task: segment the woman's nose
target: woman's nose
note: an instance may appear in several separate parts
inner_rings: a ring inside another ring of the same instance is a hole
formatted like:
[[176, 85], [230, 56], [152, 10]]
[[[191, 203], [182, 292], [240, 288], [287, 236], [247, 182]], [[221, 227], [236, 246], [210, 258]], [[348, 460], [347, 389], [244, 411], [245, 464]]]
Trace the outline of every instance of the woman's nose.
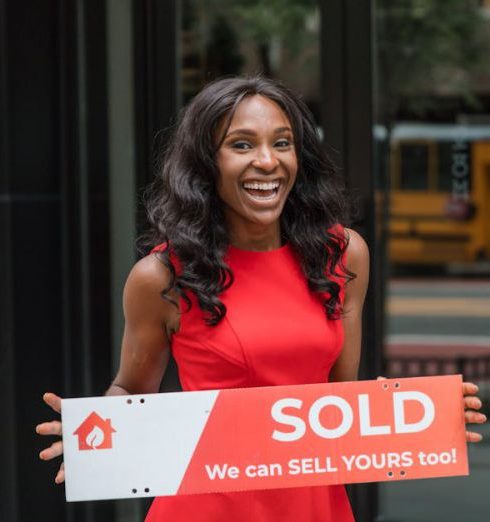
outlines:
[[255, 168], [265, 171], [269, 172], [274, 170], [278, 165], [279, 161], [275, 154], [273, 149], [269, 147], [263, 147], [258, 150], [257, 155], [254, 160], [252, 164]]

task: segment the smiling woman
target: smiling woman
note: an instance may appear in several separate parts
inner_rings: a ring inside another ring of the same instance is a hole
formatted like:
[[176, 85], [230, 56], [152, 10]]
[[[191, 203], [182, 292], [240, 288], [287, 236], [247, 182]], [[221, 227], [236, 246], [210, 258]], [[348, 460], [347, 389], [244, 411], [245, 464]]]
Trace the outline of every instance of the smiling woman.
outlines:
[[[210, 84], [193, 99], [183, 112], [163, 159], [161, 173], [148, 204], [152, 233], [150, 237], [151, 253], [138, 262], [131, 271], [124, 289], [125, 326], [119, 371], [107, 395], [157, 393], [172, 349], [184, 391], [268, 386], [356, 380], [360, 355], [362, 310], [368, 282], [369, 256], [364, 240], [352, 230], [344, 228], [344, 201], [334, 169], [324, 152], [311, 115], [301, 100], [282, 85], [261, 77], [224, 79]], [[324, 486], [156, 498], [147, 516], [147, 522], [228, 522], [311, 522], [353, 522], [353, 515], [343, 486]], [[39, 434], [61, 434], [60, 422], [38, 425]], [[41, 458], [50, 459], [63, 453], [60, 440], [41, 453]], [[44, 400], [59, 411], [60, 398], [48, 393]], [[478, 408], [478, 403], [466, 402], [467, 406]], [[65, 477], [61, 469], [56, 482]]]
[[253, 95], [243, 100], [233, 115], [217, 153], [217, 164], [219, 172], [217, 187], [218, 193], [224, 205], [224, 211], [229, 228], [234, 233], [230, 238], [231, 243], [241, 248], [261, 250], [280, 247], [280, 217], [288, 196], [295, 182], [298, 168], [297, 154], [294, 145], [293, 132], [287, 117], [276, 103], [261, 95]]
[[[361, 344], [356, 332], [367, 283], [367, 250], [361, 238], [352, 232], [350, 241], [360, 249], [359, 261], [346, 266], [348, 238], [342, 226], [344, 205], [334, 169], [324, 153], [310, 113], [301, 100], [281, 85], [261, 77], [226, 79], [211, 84], [198, 94], [185, 110], [163, 162], [161, 185], [156, 185], [150, 206], [155, 235], [150, 244], [160, 243], [156, 258], [144, 259], [141, 265], [167, 268], [163, 293], [170, 307], [165, 318], [174, 317], [169, 340], [184, 390], [190, 390], [325, 382], [333, 370], [339, 379], [355, 378]], [[343, 486], [303, 488], [155, 499], [146, 521], [151, 522], [163, 520], [226, 521], [288, 521], [315, 520], [352, 522], [352, 514]], [[346, 281], [354, 280], [354, 271], [358, 274], [356, 298], [350, 301], [354, 328], [344, 337], [341, 315]], [[127, 391], [125, 370], [114, 381]], [[135, 268], [127, 287], [132, 295], [132, 279], [142, 268]]]

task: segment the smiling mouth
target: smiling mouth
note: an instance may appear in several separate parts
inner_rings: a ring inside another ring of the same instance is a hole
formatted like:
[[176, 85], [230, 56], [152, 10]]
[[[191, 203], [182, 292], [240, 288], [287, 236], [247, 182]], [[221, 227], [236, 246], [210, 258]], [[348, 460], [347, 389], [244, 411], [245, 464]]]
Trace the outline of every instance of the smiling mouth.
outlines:
[[269, 200], [274, 198], [278, 193], [280, 185], [280, 181], [266, 182], [246, 182], [241, 185], [247, 193], [252, 197], [257, 200]]

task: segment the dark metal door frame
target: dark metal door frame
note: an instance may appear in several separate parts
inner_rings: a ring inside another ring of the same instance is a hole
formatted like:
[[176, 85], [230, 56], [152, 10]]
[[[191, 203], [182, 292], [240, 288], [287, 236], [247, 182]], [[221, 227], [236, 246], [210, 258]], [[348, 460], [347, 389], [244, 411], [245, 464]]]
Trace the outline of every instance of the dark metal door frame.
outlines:
[[[351, 198], [358, 202], [353, 225], [367, 241], [371, 255], [370, 286], [365, 303], [363, 326], [363, 351], [360, 370], [360, 379], [374, 378], [381, 373], [381, 353], [383, 309], [382, 302], [382, 291], [381, 250], [376, 234], [374, 189], [373, 146], [372, 36], [373, 32], [372, 15], [373, 2], [369, 0], [320, 0], [322, 27], [321, 34], [322, 122], [326, 143], [342, 170]], [[377, 486], [372, 484], [349, 488], [356, 519], [362, 522], [374, 522], [377, 516], [378, 506]]]

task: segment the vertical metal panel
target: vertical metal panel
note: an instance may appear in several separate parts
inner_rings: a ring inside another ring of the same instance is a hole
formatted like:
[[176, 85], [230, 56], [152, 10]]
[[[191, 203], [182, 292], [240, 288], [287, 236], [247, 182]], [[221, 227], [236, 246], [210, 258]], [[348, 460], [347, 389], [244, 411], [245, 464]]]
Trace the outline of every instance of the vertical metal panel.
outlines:
[[[78, 177], [74, 195], [78, 200], [77, 230], [72, 239], [73, 249], [79, 260], [79, 270], [75, 273], [80, 291], [74, 304], [79, 313], [82, 388], [78, 395], [101, 395], [107, 388], [112, 378], [112, 360], [110, 320], [111, 316], [110, 283], [110, 265], [108, 155], [107, 94], [106, 73], [107, 69], [106, 46], [106, 4], [97, 0], [76, 0], [77, 39], [76, 44], [77, 66], [77, 141]], [[82, 519], [87, 522], [114, 519], [114, 502], [95, 502], [86, 504], [74, 511], [83, 512]]]
[[[360, 370], [360, 378], [375, 378], [381, 370], [381, 357], [383, 298], [378, 282], [382, 275], [379, 269], [379, 246], [376, 235], [373, 162], [372, 73], [372, 2], [368, 0], [360, 2], [356, 0], [322, 0], [320, 4], [322, 15], [322, 120], [327, 146], [335, 150], [350, 194], [355, 200], [354, 226], [366, 240], [370, 248], [371, 257], [370, 286], [366, 300], [363, 322], [363, 352]], [[353, 506], [359, 520], [366, 522], [374, 521], [377, 515], [377, 485], [362, 485], [349, 488]]]
[[111, 284], [113, 348], [113, 372], [118, 369], [123, 326], [122, 299], [124, 282], [135, 259], [136, 217], [135, 145], [134, 110], [134, 91], [132, 13], [132, 0], [107, 0], [107, 30], [108, 76], [109, 128], [110, 224], [111, 259]]
[[77, 40], [76, 53], [77, 62], [78, 126], [78, 176], [79, 218], [79, 245], [80, 267], [80, 315], [82, 336], [81, 340], [83, 387], [83, 393], [88, 396], [92, 391], [92, 370], [90, 306], [90, 267], [89, 214], [89, 208], [88, 133], [88, 120], [87, 77], [86, 40], [88, 36], [85, 21], [85, 0], [77, 0], [76, 11], [76, 30]]
[[[61, 204], [60, 209], [61, 245], [60, 250], [62, 289], [62, 315], [61, 319], [63, 383], [63, 389], [59, 391], [65, 396], [70, 397], [76, 395], [75, 390], [81, 388], [75, 383], [74, 369], [79, 361], [74, 356], [78, 347], [75, 341], [78, 337], [74, 335], [73, 321], [71, 311], [73, 307], [72, 302], [75, 296], [70, 258], [70, 239], [72, 235], [73, 207], [70, 201], [70, 188], [77, 173], [76, 160], [76, 134], [72, 125], [76, 112], [76, 62], [73, 58], [76, 41], [75, 20], [73, 3], [59, 0], [57, 15], [59, 32], [58, 41], [58, 79], [59, 109], [57, 125], [58, 129], [60, 184]], [[74, 506], [66, 505], [65, 518], [67, 522], [74, 522], [75, 518]]]
[[321, 123], [324, 130], [325, 141], [330, 151], [334, 152], [333, 159], [339, 167], [343, 167], [345, 147], [345, 87], [344, 83], [345, 73], [345, 45], [344, 38], [345, 34], [344, 27], [344, 0], [320, 0], [321, 14], [321, 74]]
[[[78, 155], [76, 196], [78, 200], [77, 233], [71, 236], [77, 243], [78, 255], [80, 259], [78, 276], [79, 280], [79, 291], [76, 305], [79, 313], [80, 331], [79, 347], [81, 356], [81, 391], [80, 396], [92, 395], [91, 313], [90, 292], [90, 267], [89, 214], [89, 190], [88, 149], [88, 120], [87, 77], [86, 42], [85, 6], [83, 0], [76, 0], [76, 53], [77, 75], [77, 149]], [[89, 502], [77, 507], [78, 519], [88, 522], [95, 522], [94, 504]]]
[[169, 0], [162, 2], [155, 0], [134, 0], [134, 33], [135, 97], [137, 140], [137, 182], [140, 188], [144, 187], [154, 176], [153, 163], [155, 148], [160, 146], [165, 139], [165, 130], [173, 123], [179, 107], [179, 74], [180, 66], [178, 48], [180, 26], [179, 13], [179, 0]]
[[[322, 10], [322, 77], [323, 85], [322, 116], [326, 145], [338, 150], [341, 170], [350, 193], [357, 204], [355, 219], [355, 224], [369, 244], [373, 261], [377, 256], [375, 232], [373, 150], [371, 43], [371, 2], [367, 1], [362, 2], [334, 0], [325, 0], [321, 2]], [[378, 361], [364, 358], [361, 373], [362, 377], [372, 376], [379, 370]], [[379, 333], [370, 328], [365, 333], [364, 340], [373, 343], [372, 333], [379, 341]], [[366, 314], [374, 314], [377, 310], [369, 300], [366, 303]]]
[[17, 500], [18, 477], [15, 458], [17, 450], [16, 425], [13, 421], [15, 417], [15, 375], [12, 370], [14, 366], [14, 338], [12, 301], [13, 297], [12, 278], [12, 253], [10, 189], [9, 175], [11, 171], [9, 153], [9, 123], [10, 119], [8, 86], [7, 31], [7, 11], [6, 0], [0, 0], [0, 112], [1, 116], [0, 121], [0, 305], [0, 402], [3, 419], [3, 426], [0, 432], [0, 460], [2, 464], [2, 472], [0, 476], [0, 519], [17, 522], [18, 518]]
[[[111, 266], [112, 336], [112, 365], [114, 374], [119, 364], [123, 326], [122, 299], [124, 282], [135, 260], [136, 218], [135, 141], [135, 111], [134, 84], [136, 80], [133, 62], [133, 11], [132, 0], [107, 0], [107, 48], [108, 66], [107, 70], [109, 110], [108, 115], [109, 155], [110, 234]], [[116, 518], [118, 522], [138, 522], [144, 519], [145, 504], [141, 500], [116, 501]]]
[[85, 0], [86, 52], [86, 77], [88, 110], [87, 130], [88, 158], [89, 167], [88, 200], [89, 239], [90, 243], [90, 275], [89, 279], [91, 302], [90, 311], [92, 363], [92, 394], [104, 394], [112, 377], [111, 325], [110, 262], [110, 228], [108, 146], [108, 108], [106, 38], [106, 3], [99, 0]]

